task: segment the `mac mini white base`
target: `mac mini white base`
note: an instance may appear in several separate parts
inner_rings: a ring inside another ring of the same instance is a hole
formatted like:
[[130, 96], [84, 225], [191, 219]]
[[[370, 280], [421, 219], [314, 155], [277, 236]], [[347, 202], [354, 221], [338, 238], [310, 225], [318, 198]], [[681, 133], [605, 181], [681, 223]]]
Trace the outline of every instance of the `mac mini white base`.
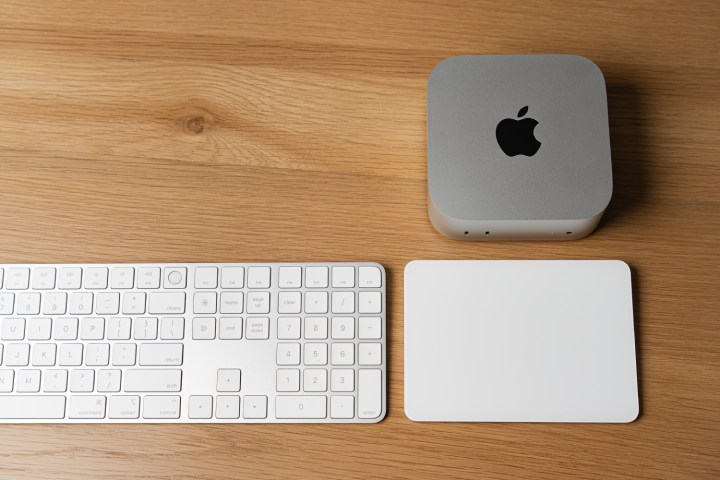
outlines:
[[454, 57], [444, 60], [434, 68], [429, 78], [427, 116], [429, 217], [436, 229], [448, 237], [467, 240], [555, 240], [580, 238], [594, 231], [612, 195], [612, 171], [605, 81], [599, 68], [585, 57], [569, 55], [484, 55]]
[[630, 271], [622, 261], [413, 261], [405, 267], [405, 413], [410, 420], [457, 422], [585, 422], [624, 423], [633, 421], [639, 413]]

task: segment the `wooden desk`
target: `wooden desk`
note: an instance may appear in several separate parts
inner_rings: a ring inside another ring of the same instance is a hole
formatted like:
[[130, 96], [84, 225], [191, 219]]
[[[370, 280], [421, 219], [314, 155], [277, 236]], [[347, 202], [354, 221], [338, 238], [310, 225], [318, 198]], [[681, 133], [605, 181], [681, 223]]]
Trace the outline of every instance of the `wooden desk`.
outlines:
[[[0, 262], [98, 262], [376, 260], [388, 267], [390, 369], [388, 418], [373, 426], [198, 426], [166, 425], [0, 426], [0, 477], [5, 478], [437, 478], [648, 478], [707, 479], [720, 477], [720, 282], [718, 252], [720, 233], [720, 4], [716, 1], [652, 2], [453, 2], [284, 2], [35, 2], [4, 0], [0, 12]], [[633, 266], [642, 415], [630, 425], [480, 424], [415, 424], [403, 414], [403, 265], [415, 258], [530, 259], [621, 258]], [[461, 53], [579, 53], [595, 61], [605, 73], [609, 94], [616, 195], [599, 230], [586, 239], [564, 243], [465, 243], [448, 240], [432, 229], [426, 214], [425, 98], [427, 73], [443, 58]]]

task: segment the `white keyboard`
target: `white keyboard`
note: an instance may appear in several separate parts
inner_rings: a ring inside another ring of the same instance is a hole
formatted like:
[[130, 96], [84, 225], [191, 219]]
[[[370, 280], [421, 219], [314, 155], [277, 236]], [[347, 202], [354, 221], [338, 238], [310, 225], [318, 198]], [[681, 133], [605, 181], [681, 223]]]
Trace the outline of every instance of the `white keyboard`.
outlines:
[[0, 423], [373, 423], [382, 420], [386, 411], [386, 324], [385, 271], [376, 263], [304, 263], [232, 264], [0, 265]]

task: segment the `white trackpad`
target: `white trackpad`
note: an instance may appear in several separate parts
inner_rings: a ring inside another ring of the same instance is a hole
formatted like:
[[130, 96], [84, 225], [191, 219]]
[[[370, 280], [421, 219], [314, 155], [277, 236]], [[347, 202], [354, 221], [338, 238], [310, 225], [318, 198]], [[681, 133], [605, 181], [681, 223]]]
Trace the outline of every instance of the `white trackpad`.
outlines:
[[405, 271], [405, 412], [410, 419], [418, 421], [560, 422], [631, 422], [639, 415], [630, 270], [622, 261], [415, 261], [408, 264]]

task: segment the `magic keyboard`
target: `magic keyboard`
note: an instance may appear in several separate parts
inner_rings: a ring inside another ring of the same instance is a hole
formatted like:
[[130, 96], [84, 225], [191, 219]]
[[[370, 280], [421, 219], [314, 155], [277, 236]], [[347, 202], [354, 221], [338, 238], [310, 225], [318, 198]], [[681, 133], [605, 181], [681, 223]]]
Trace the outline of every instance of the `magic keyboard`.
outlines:
[[0, 265], [0, 423], [374, 423], [383, 419], [386, 409], [386, 284], [384, 267], [375, 263], [268, 263], [176, 264]]

